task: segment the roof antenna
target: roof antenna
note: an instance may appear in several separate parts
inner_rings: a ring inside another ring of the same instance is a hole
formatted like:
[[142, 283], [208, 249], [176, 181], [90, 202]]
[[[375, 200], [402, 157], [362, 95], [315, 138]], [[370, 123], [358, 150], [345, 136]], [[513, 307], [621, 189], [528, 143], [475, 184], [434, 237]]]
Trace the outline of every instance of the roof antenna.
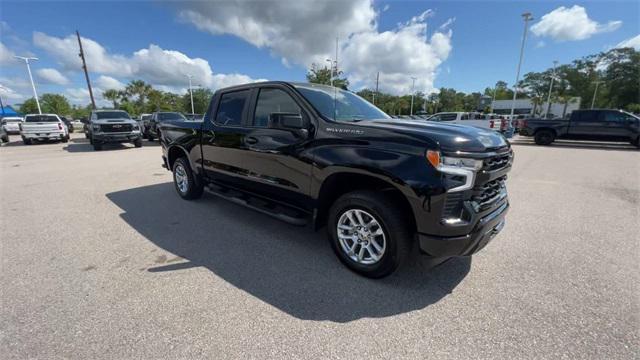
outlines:
[[[338, 37], [336, 37], [335, 56], [335, 67], [336, 79], [338, 79]], [[335, 85], [334, 86], [334, 120], [337, 120], [337, 89]]]

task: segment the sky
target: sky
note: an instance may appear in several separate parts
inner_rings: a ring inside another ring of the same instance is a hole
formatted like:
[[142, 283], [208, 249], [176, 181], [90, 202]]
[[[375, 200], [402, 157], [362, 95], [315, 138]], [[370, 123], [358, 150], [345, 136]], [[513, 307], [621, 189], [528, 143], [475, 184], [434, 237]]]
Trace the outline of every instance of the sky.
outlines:
[[101, 95], [107, 89], [122, 89], [129, 80], [141, 79], [162, 90], [183, 93], [188, 89], [188, 75], [192, 75], [194, 85], [214, 89], [246, 82], [269, 80], [304, 81], [307, 69], [314, 64], [325, 66], [335, 59], [336, 37], [338, 41], [338, 67], [350, 81], [352, 90], [375, 87], [376, 74], [380, 71], [380, 90], [394, 94], [407, 94], [413, 90], [431, 93], [444, 86], [466, 92], [481, 91], [501, 80], [514, 84], [524, 25], [521, 14], [528, 11], [535, 17], [528, 25], [522, 73], [546, 70], [555, 59], [562, 63], [620, 46], [640, 47], [640, 1], [599, 1], [577, 2], [551, 1], [430, 1], [338, 0], [188, 1], [29, 1], [1, 0], [0, 5], [0, 96], [4, 104], [18, 104], [33, 96], [24, 62], [15, 59], [14, 55], [39, 57], [31, 66], [38, 93], [61, 93], [74, 104], [87, 105], [89, 100], [79, 57], [75, 30], [80, 31], [92, 83], [99, 104], [108, 105]]

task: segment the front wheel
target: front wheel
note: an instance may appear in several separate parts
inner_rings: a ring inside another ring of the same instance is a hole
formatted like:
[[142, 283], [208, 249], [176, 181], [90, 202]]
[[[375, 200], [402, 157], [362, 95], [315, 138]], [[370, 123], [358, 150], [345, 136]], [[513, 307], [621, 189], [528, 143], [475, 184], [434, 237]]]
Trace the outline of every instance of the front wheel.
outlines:
[[386, 195], [371, 191], [355, 191], [342, 196], [334, 203], [329, 212], [328, 227], [330, 241], [334, 251], [342, 263], [352, 270], [364, 276], [372, 278], [381, 278], [394, 272], [406, 259], [410, 249], [412, 236], [411, 227], [406, 220], [406, 215], [402, 208], [395, 199]]
[[184, 199], [189, 200], [193, 200], [201, 197], [204, 189], [203, 183], [196, 176], [192, 171], [189, 163], [186, 158], [183, 157], [176, 160], [173, 165], [173, 174], [175, 187], [179, 195]]
[[142, 140], [143, 139], [140, 138], [136, 139], [133, 143], [136, 148], [138, 148], [142, 147], [143, 143], [142, 145]]
[[537, 132], [536, 133], [534, 139], [536, 144], [541, 145], [550, 145], [555, 139], [555, 134], [553, 131], [549, 130], [541, 130]]

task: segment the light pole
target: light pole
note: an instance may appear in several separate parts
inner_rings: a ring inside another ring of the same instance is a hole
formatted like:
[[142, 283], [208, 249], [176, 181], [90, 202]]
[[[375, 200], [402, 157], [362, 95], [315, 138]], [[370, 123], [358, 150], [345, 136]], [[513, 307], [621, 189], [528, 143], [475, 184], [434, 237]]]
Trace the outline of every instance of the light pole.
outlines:
[[496, 83], [493, 90], [492, 103], [491, 101], [490, 113], [493, 113], [494, 111], [494, 104], [496, 97], [497, 87], [498, 83]]
[[553, 64], [554, 64], [553, 69], [551, 76], [550, 84], [547, 102], [547, 107], [544, 118], [547, 118], [550, 110], [551, 104], [550, 99], [552, 91], [553, 82], [555, 77], [556, 67], [558, 63], [558, 61], [554, 59]]
[[189, 89], [191, 102], [191, 106], [192, 114], [195, 114], [194, 107], [193, 97], [192, 88], [192, 75], [185, 75], [188, 77], [189, 81]]
[[330, 65], [330, 84], [333, 88], [333, 67], [334, 63], [332, 59], [326, 59], [327, 63], [328, 61]]
[[533, 18], [532, 14], [528, 12], [522, 14], [524, 22], [524, 32], [520, 51], [520, 55], [517, 70], [516, 79], [514, 85], [514, 94], [512, 102], [511, 110], [510, 114], [512, 119], [514, 113], [515, 107], [515, 103], [517, 95], [518, 85], [521, 67], [526, 39], [528, 28], [528, 22], [534, 19]]
[[595, 87], [594, 94], [592, 99], [591, 108], [592, 110], [594, 107], [595, 101], [597, 94], [599, 84], [605, 82], [603, 81], [595, 81], [592, 83], [595, 83]]
[[39, 114], [42, 114], [41, 109], [38, 98], [35, 86], [30, 68], [30, 65], [29, 60], [38, 60], [38, 58], [34, 57], [27, 57], [15, 56], [16, 58], [21, 59], [25, 61], [27, 67], [28, 73], [33, 91], [34, 96], [38, 109]]
[[417, 78], [415, 77], [411, 77], [412, 81], [412, 86], [411, 103], [410, 114], [412, 117], [413, 113], [414, 96], [415, 94], [414, 88], [415, 86], [415, 82]]

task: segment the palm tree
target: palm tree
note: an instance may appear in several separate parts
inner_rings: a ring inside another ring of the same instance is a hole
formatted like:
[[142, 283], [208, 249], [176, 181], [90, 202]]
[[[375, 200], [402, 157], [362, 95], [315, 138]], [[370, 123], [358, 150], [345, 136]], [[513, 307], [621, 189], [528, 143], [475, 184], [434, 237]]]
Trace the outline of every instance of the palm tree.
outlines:
[[125, 90], [129, 95], [138, 97], [137, 104], [141, 109], [144, 105], [145, 101], [149, 94], [153, 90], [150, 85], [141, 80], [133, 80], [127, 85]]
[[114, 89], [111, 89], [104, 91], [102, 95], [106, 99], [113, 102], [113, 108], [117, 110], [118, 106], [117, 100], [118, 100], [120, 96], [120, 92]]

